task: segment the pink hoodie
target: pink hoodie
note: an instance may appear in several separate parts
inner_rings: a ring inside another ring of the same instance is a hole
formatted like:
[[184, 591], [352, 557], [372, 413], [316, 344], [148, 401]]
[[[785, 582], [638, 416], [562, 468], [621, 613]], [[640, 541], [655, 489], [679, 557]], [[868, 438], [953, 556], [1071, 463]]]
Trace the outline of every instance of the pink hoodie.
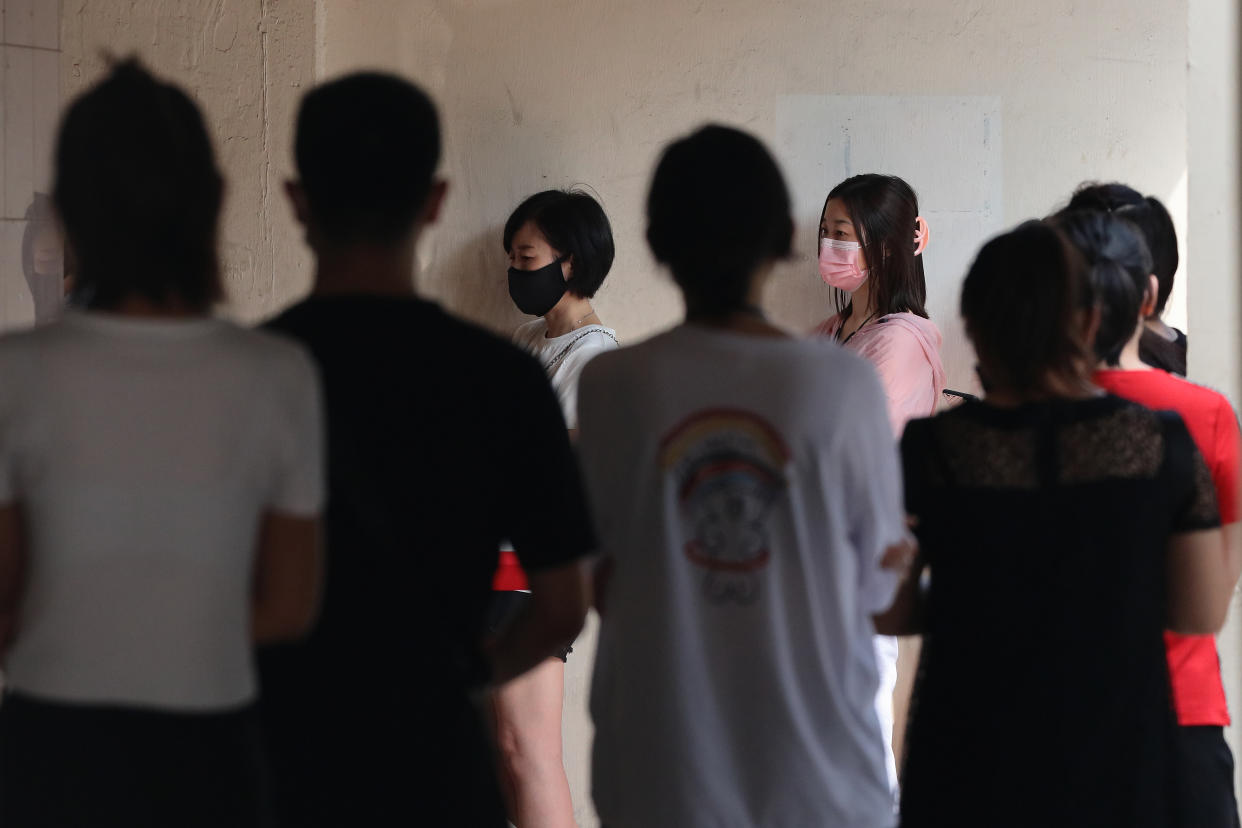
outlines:
[[[860, 329], [844, 346], [871, 362], [876, 369], [886, 392], [891, 426], [896, 437], [900, 438], [906, 423], [911, 419], [930, 416], [936, 408], [945, 385], [946, 376], [940, 356], [941, 334], [932, 321], [911, 313], [903, 312], [881, 317]], [[838, 313], [814, 328], [813, 334], [833, 337], [842, 324]]]

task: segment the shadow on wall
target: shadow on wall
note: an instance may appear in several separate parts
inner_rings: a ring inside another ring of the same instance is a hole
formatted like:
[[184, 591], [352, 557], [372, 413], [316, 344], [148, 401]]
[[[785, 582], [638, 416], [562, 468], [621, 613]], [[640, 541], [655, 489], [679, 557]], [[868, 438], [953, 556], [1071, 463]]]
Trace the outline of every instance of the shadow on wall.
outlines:
[[61, 234], [55, 216], [50, 196], [37, 191], [25, 213], [26, 224], [22, 239], [21, 261], [24, 276], [32, 297], [35, 313], [35, 324], [41, 324], [53, 319], [59, 314], [70, 285], [70, 274], [65, 265], [65, 252]]
[[421, 276], [420, 293], [435, 297], [451, 312], [496, 332], [506, 338], [520, 325], [531, 318], [520, 313], [510, 300], [507, 284], [508, 263], [501, 243], [502, 228], [497, 225], [458, 244], [450, 256], [440, 263], [434, 264]]

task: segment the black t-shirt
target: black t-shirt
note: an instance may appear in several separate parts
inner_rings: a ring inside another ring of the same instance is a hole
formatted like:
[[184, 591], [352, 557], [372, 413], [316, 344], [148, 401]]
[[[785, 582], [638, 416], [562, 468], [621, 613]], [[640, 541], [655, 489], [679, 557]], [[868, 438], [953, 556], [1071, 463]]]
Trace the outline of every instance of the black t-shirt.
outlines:
[[[578, 472], [558, 402], [539, 364], [510, 344], [413, 297], [338, 296], [310, 298], [286, 311], [267, 325], [306, 344], [321, 371], [328, 433], [328, 488], [325, 590], [317, 626], [304, 642], [267, 648], [260, 654], [261, 695], [286, 823], [325, 824], [346, 815], [358, 825], [360, 801], [399, 824], [399, 807], [432, 823], [437, 801], [457, 824], [501, 824], [491, 756], [468, 693], [482, 675], [480, 643], [501, 540], [510, 539], [524, 568], [531, 573], [566, 564], [594, 550], [595, 544]], [[472, 807], [480, 809], [476, 821], [461, 822]]]
[[916, 532], [931, 572], [925, 636], [910, 715], [902, 790], [902, 826], [1163, 826], [1170, 825], [1173, 717], [1163, 638], [1166, 615], [1166, 574], [1169, 534], [1220, 526], [1211, 475], [1180, 418], [1107, 396], [1088, 400], [1034, 403], [1010, 410], [969, 402], [939, 416], [909, 423], [902, 442], [907, 508], [918, 520]]
[[1140, 338], [1139, 356], [1144, 363], [1179, 376], [1187, 376], [1187, 336], [1181, 331], [1173, 328], [1176, 338], [1170, 342], [1158, 333], [1145, 327]]

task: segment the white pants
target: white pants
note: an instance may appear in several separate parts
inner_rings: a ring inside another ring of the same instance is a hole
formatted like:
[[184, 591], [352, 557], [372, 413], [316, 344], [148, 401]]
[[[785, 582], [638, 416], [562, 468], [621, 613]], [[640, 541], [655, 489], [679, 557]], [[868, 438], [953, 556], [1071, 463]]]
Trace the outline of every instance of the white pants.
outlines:
[[879, 677], [879, 686], [875, 702], [875, 706], [881, 729], [884, 745], [886, 765], [890, 787], [896, 802], [898, 791], [897, 770], [892, 744], [893, 740], [894, 716], [893, 697], [897, 680], [898, 642], [896, 637], [878, 635], [873, 637], [873, 641]]

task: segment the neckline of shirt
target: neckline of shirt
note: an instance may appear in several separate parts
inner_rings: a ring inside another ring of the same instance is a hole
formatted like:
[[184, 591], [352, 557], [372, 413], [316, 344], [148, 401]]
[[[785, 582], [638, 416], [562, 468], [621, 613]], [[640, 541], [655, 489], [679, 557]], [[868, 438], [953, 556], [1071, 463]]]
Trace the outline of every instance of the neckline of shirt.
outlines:
[[227, 323], [213, 316], [197, 316], [176, 318], [164, 317], [141, 317], [96, 311], [68, 310], [62, 315], [62, 322], [71, 326], [112, 334], [169, 337], [182, 337], [197, 336], [217, 330]]

